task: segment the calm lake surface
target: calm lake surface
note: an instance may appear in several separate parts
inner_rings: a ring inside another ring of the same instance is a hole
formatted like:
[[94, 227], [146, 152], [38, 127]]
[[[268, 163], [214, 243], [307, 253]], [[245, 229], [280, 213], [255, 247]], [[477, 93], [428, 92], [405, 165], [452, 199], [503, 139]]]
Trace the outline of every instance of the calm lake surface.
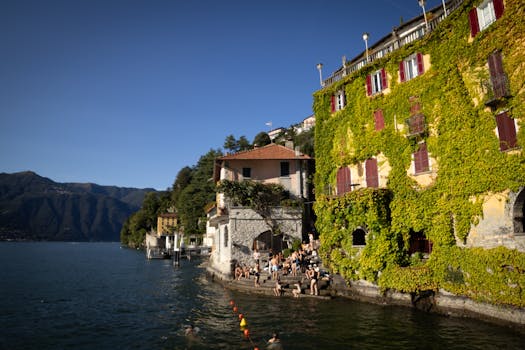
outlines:
[[[265, 342], [274, 330], [279, 331], [285, 350], [298, 349], [525, 349], [525, 332], [470, 319], [453, 318], [429, 314], [403, 307], [380, 306], [341, 299], [326, 301], [305, 298], [299, 299], [253, 296], [232, 292], [206, 279], [202, 260], [182, 261], [181, 268], [174, 268], [169, 260], [147, 261], [143, 252], [123, 248], [117, 243], [25, 243], [3, 242], [0, 246], [0, 349], [244, 349], [265, 348]], [[245, 339], [240, 329], [237, 315], [232, 311], [231, 299], [247, 319], [251, 339]], [[198, 339], [187, 339], [184, 334], [184, 326], [192, 323], [200, 329]]]

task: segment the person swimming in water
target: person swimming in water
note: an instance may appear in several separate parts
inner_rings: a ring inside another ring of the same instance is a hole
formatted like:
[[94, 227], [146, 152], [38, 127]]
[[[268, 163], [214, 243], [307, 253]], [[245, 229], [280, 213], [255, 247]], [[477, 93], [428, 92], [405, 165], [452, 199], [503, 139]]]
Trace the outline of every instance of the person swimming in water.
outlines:
[[269, 339], [267, 343], [268, 343], [267, 349], [270, 350], [284, 350], [280, 341], [279, 334], [276, 332], [274, 332], [271, 339]]

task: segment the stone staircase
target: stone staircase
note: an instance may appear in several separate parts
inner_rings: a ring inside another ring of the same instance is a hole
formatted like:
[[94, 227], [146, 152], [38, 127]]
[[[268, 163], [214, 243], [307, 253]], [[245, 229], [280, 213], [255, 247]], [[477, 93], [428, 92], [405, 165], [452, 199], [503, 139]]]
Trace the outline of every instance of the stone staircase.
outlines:
[[[305, 274], [299, 271], [295, 277], [289, 274], [286, 275], [279, 272], [280, 281], [282, 286], [283, 293], [282, 294], [283, 297], [293, 297], [292, 290], [295, 288], [294, 283], [300, 283], [301, 287], [301, 293], [298, 298], [313, 298], [330, 299], [332, 296], [331, 284], [330, 278], [324, 277], [319, 280], [318, 284], [319, 296], [310, 295], [310, 281]], [[257, 294], [271, 295], [274, 296], [273, 288], [275, 287], [275, 280], [271, 280], [271, 276], [267, 271], [263, 271], [260, 276], [259, 282], [261, 286], [255, 286], [255, 276], [251, 275], [249, 279], [243, 277], [239, 280], [230, 280], [226, 282], [229, 288], [236, 290]]]

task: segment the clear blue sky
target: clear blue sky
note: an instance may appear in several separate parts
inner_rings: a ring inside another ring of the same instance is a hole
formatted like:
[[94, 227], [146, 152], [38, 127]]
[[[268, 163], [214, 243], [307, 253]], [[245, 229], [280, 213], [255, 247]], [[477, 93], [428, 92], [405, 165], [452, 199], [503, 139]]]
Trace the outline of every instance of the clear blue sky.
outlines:
[[[103, 185], [164, 189], [170, 187], [181, 167], [195, 165], [200, 157], [212, 149], [222, 148], [226, 135], [246, 136], [250, 142], [258, 132], [268, 130], [267, 122], [271, 121], [274, 127], [288, 127], [312, 114], [312, 94], [320, 87], [316, 63], [323, 62], [325, 77], [341, 65], [341, 57], [353, 58], [364, 50], [363, 32], [370, 32], [369, 45], [385, 35], [403, 19], [407, 20], [422, 13], [417, 0], [332, 1], [292, 0], [23, 0], [0, 0], [0, 172], [34, 171], [57, 182], [92, 182]], [[428, 1], [427, 8], [441, 5], [441, 0]]]

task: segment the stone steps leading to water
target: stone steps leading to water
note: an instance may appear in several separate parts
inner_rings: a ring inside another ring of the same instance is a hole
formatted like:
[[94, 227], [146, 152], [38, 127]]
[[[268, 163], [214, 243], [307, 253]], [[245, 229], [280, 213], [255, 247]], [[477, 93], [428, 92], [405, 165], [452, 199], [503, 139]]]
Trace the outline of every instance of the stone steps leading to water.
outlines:
[[[292, 291], [295, 287], [295, 283], [301, 283], [301, 293], [298, 297], [322, 298], [326, 299], [331, 298], [330, 281], [324, 278], [319, 281], [319, 296], [310, 295], [310, 280], [306, 278], [304, 273], [299, 272], [296, 276], [279, 274], [279, 278], [282, 286], [283, 296], [293, 297]], [[233, 280], [225, 281], [231, 289], [245, 291], [256, 294], [274, 295], [273, 290], [275, 286], [275, 282], [267, 272], [263, 272], [260, 276], [259, 281], [259, 286], [255, 286], [255, 276], [251, 275], [249, 279], [242, 277], [238, 280]]]

